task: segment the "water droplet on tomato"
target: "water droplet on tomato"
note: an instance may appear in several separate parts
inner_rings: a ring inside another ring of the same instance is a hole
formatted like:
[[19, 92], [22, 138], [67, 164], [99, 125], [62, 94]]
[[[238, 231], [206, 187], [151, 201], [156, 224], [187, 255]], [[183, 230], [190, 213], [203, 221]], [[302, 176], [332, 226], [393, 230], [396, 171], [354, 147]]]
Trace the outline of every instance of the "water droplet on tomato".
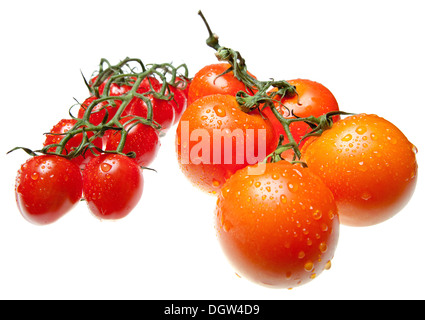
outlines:
[[217, 116], [221, 117], [225, 117], [226, 116], [226, 112], [223, 108], [219, 106], [215, 106], [214, 109], [215, 112]]
[[33, 180], [37, 180], [39, 177], [39, 173], [35, 172], [33, 173], [32, 173], [31, 177]]
[[220, 184], [220, 182], [214, 179], [213, 180], [212, 184], [214, 187], [218, 187]]
[[298, 184], [294, 183], [288, 183], [288, 189], [293, 192], [297, 192], [298, 188]]
[[298, 258], [301, 259], [303, 259], [305, 256], [305, 252], [304, 251], [300, 251], [298, 254]]
[[378, 136], [377, 138], [376, 134], [372, 133], [370, 136], [373, 141], [374, 141], [378, 140]]
[[112, 165], [111, 165], [107, 163], [102, 163], [101, 166], [101, 170], [106, 173], [107, 172], [108, 172], [112, 169]]
[[280, 197], [280, 201], [285, 204], [287, 203], [287, 198], [283, 193]]
[[311, 262], [307, 262], [304, 266], [305, 271], [309, 272], [313, 270], [314, 268], [314, 264]]
[[325, 253], [327, 251], [327, 247], [326, 243], [323, 242], [319, 244], [319, 250], [323, 253]]
[[255, 182], [255, 187], [258, 188], [261, 186], [261, 182]]
[[418, 148], [416, 146], [412, 144], [412, 150], [414, 153], [415, 154], [419, 153], [418, 152]]
[[352, 140], [352, 135], [350, 134], [348, 134], [341, 139], [342, 141], [347, 142], [351, 140]]
[[314, 210], [313, 217], [315, 220], [320, 220], [322, 217], [322, 212], [320, 210], [316, 210], [315, 212]]
[[363, 126], [359, 126], [356, 130], [357, 133], [361, 135], [365, 133], [366, 131], [367, 133], [367, 128]]
[[372, 198], [372, 195], [368, 192], [364, 192], [361, 196], [362, 199], [367, 201], [368, 200]]
[[325, 268], [325, 270], [329, 270], [331, 267], [331, 260], [330, 260], [326, 263]]

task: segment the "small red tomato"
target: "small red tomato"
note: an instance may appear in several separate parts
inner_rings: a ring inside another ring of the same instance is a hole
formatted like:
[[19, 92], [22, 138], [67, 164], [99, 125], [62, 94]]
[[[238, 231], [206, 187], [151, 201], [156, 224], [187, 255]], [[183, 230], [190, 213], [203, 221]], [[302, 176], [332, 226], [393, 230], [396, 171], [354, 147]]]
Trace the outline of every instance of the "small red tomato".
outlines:
[[132, 160], [126, 156], [115, 154], [105, 154], [91, 160], [87, 166], [83, 173], [83, 194], [89, 209], [94, 215], [100, 219], [113, 220], [120, 219], [126, 216], [132, 211], [139, 201], [142, 195], [144, 182], [141, 168]]
[[250, 166], [238, 171], [228, 179], [218, 195], [216, 214], [216, 222], [217, 236], [225, 254], [236, 269], [237, 274], [258, 284], [276, 288], [292, 288], [306, 283], [317, 277], [321, 272], [329, 268], [336, 249], [339, 236], [339, 222], [337, 210], [333, 195], [324, 183], [310, 170], [299, 165], [293, 165], [285, 161], [274, 163], [268, 163], [256, 168]]
[[[110, 121], [114, 116], [118, 110], [119, 106], [120, 106], [122, 101], [116, 100], [114, 105], [106, 101], [101, 102], [95, 105], [90, 114], [89, 119], [90, 123], [97, 126], [102, 123], [102, 122], [106, 116], [106, 111], [108, 114], [106, 122]], [[87, 109], [93, 101], [97, 100], [98, 98], [91, 96], [84, 101], [80, 106], [78, 114], [78, 118], [82, 119]]]
[[15, 189], [15, 194], [18, 207], [24, 218], [30, 222], [37, 225], [46, 225], [55, 222], [72, 209], [82, 197], [82, 179], [80, 169], [73, 163], [59, 156], [49, 155], [40, 155], [32, 158], [22, 165], [17, 175]]
[[[161, 126], [161, 131], [165, 133], [171, 128], [174, 122], [175, 114], [174, 108], [169, 100], [161, 99], [154, 97], [150, 94], [147, 94], [147, 98], [150, 100], [152, 108], [152, 119]], [[136, 98], [131, 101], [123, 115], [132, 115], [141, 117], [146, 118], [148, 117], [148, 105], [141, 98]]]
[[249, 93], [244, 83], [237, 79], [231, 71], [225, 74], [222, 74], [230, 68], [230, 64], [226, 63], [219, 63], [217, 64], [207, 65], [196, 73], [190, 84], [188, 95], [188, 106], [196, 100], [202, 97], [214, 94], [226, 94], [235, 96], [237, 92], [242, 91]]
[[187, 98], [183, 92], [183, 91], [176, 87], [170, 85], [169, 87], [171, 92], [174, 94], [173, 99], [169, 101], [171, 103], [173, 107], [175, 112], [175, 116], [173, 124], [174, 124], [178, 123], [182, 115], [186, 109], [187, 107]]
[[[59, 144], [62, 140], [67, 132], [74, 127], [78, 120], [70, 119], [62, 119], [51, 129], [50, 134], [47, 134], [45, 139], [44, 146], [55, 144]], [[82, 142], [83, 138], [83, 134], [79, 133], [74, 136], [66, 143], [65, 148], [62, 152], [63, 156], [64, 155], [68, 154], [74, 150], [79, 147]], [[90, 150], [87, 150], [82, 154], [70, 160], [77, 165], [82, 169], [84, 169], [85, 165], [95, 156]], [[102, 142], [100, 138], [96, 138], [93, 143], [96, 147], [101, 148], [102, 146]], [[57, 147], [49, 148], [48, 152], [55, 152]], [[88, 138], [93, 137], [93, 132], [87, 132]]]
[[[133, 159], [139, 166], [146, 167], [155, 159], [160, 147], [160, 142], [158, 132], [151, 126], [138, 122], [132, 117], [127, 117], [120, 120], [120, 123], [124, 125], [124, 129], [128, 132], [126, 139], [124, 149], [121, 151], [124, 153], [135, 152], [137, 156]], [[115, 151], [119, 144], [122, 136], [120, 131], [108, 130], [103, 139], [105, 143], [105, 151]]]
[[176, 87], [180, 89], [183, 93], [186, 98], [187, 99], [188, 99], [189, 91], [191, 83], [192, 80], [188, 78], [177, 77], [176, 80]]

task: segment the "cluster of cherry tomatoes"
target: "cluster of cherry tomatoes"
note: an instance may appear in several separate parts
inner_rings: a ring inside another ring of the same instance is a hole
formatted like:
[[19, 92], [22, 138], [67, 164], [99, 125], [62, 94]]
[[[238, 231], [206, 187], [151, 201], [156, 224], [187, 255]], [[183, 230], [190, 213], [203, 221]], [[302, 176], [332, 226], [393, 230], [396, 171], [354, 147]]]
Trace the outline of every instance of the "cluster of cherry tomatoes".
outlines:
[[[239, 53], [218, 45], [218, 38], [210, 32], [209, 45], [217, 50], [216, 57], [226, 62], [205, 66], [192, 78], [188, 98], [189, 104], [178, 125], [176, 137], [176, 146], [180, 167], [187, 178], [200, 189], [216, 196], [215, 225], [220, 244], [239, 275], [265, 286], [291, 288], [307, 283], [329, 268], [337, 246], [341, 223], [352, 226], [370, 226], [387, 220], [403, 208], [414, 193], [417, 177], [416, 148], [395, 125], [380, 117], [370, 114], [348, 115], [341, 111], [333, 94], [323, 85], [310, 80], [302, 79], [279, 82], [260, 82], [248, 71]], [[252, 142], [251, 151], [256, 157], [248, 154]]]
[[83, 198], [92, 214], [100, 219], [119, 219], [125, 217], [138, 203], [142, 195], [144, 182], [142, 171], [152, 163], [156, 156], [160, 147], [160, 137], [178, 122], [187, 105], [187, 85], [185, 75], [177, 74], [177, 69], [168, 64], [154, 65], [148, 70], [141, 62], [142, 72], [136, 73], [130, 64], [138, 59], [127, 59], [116, 66], [109, 66], [103, 71], [104, 59], [101, 63], [98, 75], [86, 82], [91, 94], [84, 102], [77, 104], [78, 116], [59, 121], [46, 136], [43, 149], [38, 151], [41, 155], [28, 149], [24, 149], [34, 156], [21, 166], [16, 180], [15, 189], [17, 203], [20, 211], [27, 220], [38, 225], [45, 225], [55, 222], [74, 207]]

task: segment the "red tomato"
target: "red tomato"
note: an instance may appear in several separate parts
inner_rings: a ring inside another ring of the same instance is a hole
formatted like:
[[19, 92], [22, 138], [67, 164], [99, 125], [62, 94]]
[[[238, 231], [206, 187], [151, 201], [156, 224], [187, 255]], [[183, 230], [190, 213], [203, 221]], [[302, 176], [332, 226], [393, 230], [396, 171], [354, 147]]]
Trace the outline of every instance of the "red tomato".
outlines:
[[[337, 101], [331, 91], [321, 84], [320, 83], [305, 79], [296, 79], [287, 81], [292, 85], [295, 86], [298, 94], [290, 98], [282, 98], [278, 96], [275, 97], [276, 100], [281, 100], [281, 103], [276, 102], [275, 106], [279, 113], [289, 119], [295, 118], [287, 111], [290, 110], [298, 117], [304, 118], [311, 116], [318, 117], [332, 111], [338, 111], [339, 107]], [[296, 141], [298, 144], [303, 136], [312, 130], [310, 126], [304, 122], [295, 122], [290, 125], [291, 133]], [[265, 108], [263, 111], [273, 124], [277, 139], [279, 139], [280, 135], [284, 135], [285, 137], [284, 143], [290, 142], [289, 141], [281, 124], [273, 114], [270, 108]], [[282, 155], [287, 159], [291, 161], [293, 154], [292, 149]], [[340, 116], [334, 116], [333, 121], [335, 122], [339, 120]]]
[[[64, 137], [64, 135], [57, 135], [60, 134], [64, 134], [74, 127], [77, 121], [73, 119], [62, 119], [49, 132], [53, 134], [47, 134], [45, 139], [44, 146], [60, 143]], [[79, 147], [82, 142], [83, 138], [83, 133], [74, 136], [68, 141], [62, 153], [64, 155], [68, 154], [74, 150]], [[95, 155], [89, 150], [80, 155], [70, 160], [77, 165], [82, 169], [84, 169], [86, 165]], [[100, 138], [93, 140], [94, 145], [99, 148], [102, 148], [102, 142]], [[48, 149], [49, 152], [56, 152], [56, 146]], [[93, 132], [87, 132], [88, 139], [93, 136]], [[95, 150], [92, 151], [96, 152]]]
[[302, 151], [303, 159], [312, 171], [319, 175], [334, 194], [339, 211], [341, 223], [354, 226], [370, 226], [384, 221], [393, 216], [403, 208], [411, 197], [414, 191], [417, 179], [416, 149], [396, 126], [386, 120], [375, 115], [360, 114], [362, 115], [351, 116], [339, 121], [330, 129], [326, 131], [318, 138], [307, 142]]
[[250, 164], [254, 164], [262, 160], [276, 148], [272, 125], [257, 112], [247, 113], [241, 111], [235, 97], [228, 95], [215, 94], [198, 99], [187, 108], [178, 125], [176, 137], [176, 148], [181, 169], [189, 180], [203, 190], [210, 193], [215, 193], [220, 190], [226, 179], [240, 169]]
[[[110, 121], [114, 116], [118, 110], [119, 106], [120, 106], [122, 101], [116, 100], [114, 105], [110, 104], [108, 101], [104, 101], [97, 104], [93, 109], [90, 115], [89, 120], [93, 125], [97, 125], [101, 124], [106, 115], [106, 112], [108, 112], [108, 116], [106, 122]], [[87, 109], [93, 101], [97, 100], [98, 98], [91, 96], [84, 101], [80, 106], [78, 114], [78, 118], [82, 119]]]
[[15, 194], [18, 207], [21, 213], [26, 220], [37, 225], [46, 225], [55, 222], [68, 212], [78, 203], [81, 198], [82, 192], [82, 179], [80, 169], [73, 163], [59, 156], [49, 155], [44, 155], [31, 158], [26, 163], [21, 166], [16, 179]]
[[[140, 123], [136, 124], [137, 122], [131, 120], [135, 117], [127, 117], [120, 120], [120, 123], [124, 125], [124, 129], [128, 132], [124, 148], [122, 151], [124, 153], [135, 152], [137, 157], [133, 159], [139, 166], [146, 167], [155, 159], [160, 147], [160, 142], [158, 132], [151, 126]], [[105, 150], [115, 151], [120, 143], [121, 137], [121, 131], [108, 130], [103, 139], [105, 143]]]
[[176, 80], [177, 85], [176, 87], [180, 89], [183, 93], [186, 98], [187, 99], [188, 99], [190, 86], [191, 84], [192, 79], [177, 77]]
[[173, 124], [174, 124], [178, 123], [182, 115], [186, 109], [187, 107], [187, 98], [182, 90], [181, 90], [177, 87], [172, 86], [170, 85], [169, 87], [171, 92], [174, 94], [173, 100], [170, 101], [174, 109], [175, 115], [174, 121]]
[[310, 170], [299, 165], [292, 165], [284, 160], [279, 162], [263, 164], [264, 170], [254, 175], [250, 173], [251, 166], [237, 172], [225, 183], [218, 196], [216, 212], [216, 226], [218, 238], [225, 254], [236, 269], [237, 274], [261, 285], [278, 288], [292, 288], [306, 283], [317, 277], [323, 270], [328, 269], [335, 252], [339, 236], [339, 222], [337, 210], [333, 195], [323, 182]]
[[[167, 132], [171, 128], [174, 122], [175, 114], [174, 108], [170, 101], [163, 99], [156, 98], [152, 95], [146, 95], [150, 99], [152, 106], [153, 120], [161, 126], [161, 132]], [[145, 118], [147, 118], [148, 114], [148, 106], [141, 98], [136, 98], [131, 101], [123, 115], [133, 115]]]
[[141, 168], [132, 160], [126, 156], [115, 154], [105, 154], [91, 160], [87, 166], [83, 173], [83, 194], [89, 209], [94, 215], [100, 219], [114, 220], [122, 218], [126, 216], [132, 211], [139, 201], [142, 195], [144, 182]]
[[227, 63], [220, 63], [206, 66], [197, 72], [190, 84], [188, 95], [188, 105], [189, 105], [199, 98], [209, 95], [216, 94], [226, 94], [234, 96], [240, 91], [244, 91], [249, 93], [244, 83], [237, 79], [232, 72], [227, 73], [219, 77], [224, 72], [231, 66]]

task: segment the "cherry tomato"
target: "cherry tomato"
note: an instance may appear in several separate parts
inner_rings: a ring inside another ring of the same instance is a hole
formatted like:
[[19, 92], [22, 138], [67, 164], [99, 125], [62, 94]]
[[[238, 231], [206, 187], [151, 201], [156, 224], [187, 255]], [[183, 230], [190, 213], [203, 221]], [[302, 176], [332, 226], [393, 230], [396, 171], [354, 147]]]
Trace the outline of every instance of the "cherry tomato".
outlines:
[[180, 89], [183, 93], [186, 98], [187, 99], [188, 99], [190, 86], [191, 85], [192, 79], [187, 78], [177, 77], [176, 80], [176, 87]]
[[326, 131], [318, 138], [307, 142], [302, 151], [303, 159], [312, 171], [319, 175], [334, 194], [339, 211], [341, 223], [354, 226], [370, 226], [384, 221], [392, 217], [404, 207], [411, 197], [414, 191], [417, 179], [416, 149], [396, 126], [384, 119], [375, 115], [360, 114], [355, 116], [351, 116], [339, 121], [330, 129]]
[[[52, 134], [47, 134], [45, 139], [44, 146], [47, 146], [53, 144], [58, 144], [64, 138], [64, 134], [74, 127], [73, 126], [78, 122], [73, 119], [62, 119], [52, 128], [50, 132]], [[100, 154], [94, 150], [93, 151], [87, 150], [82, 154], [70, 160], [77, 165], [82, 169], [84, 169], [86, 165], [96, 154]], [[68, 141], [62, 153], [64, 155], [68, 154], [77, 148], [82, 143], [83, 137], [82, 133], [74, 136]], [[94, 145], [99, 148], [102, 148], [102, 142], [100, 138], [93, 140]], [[49, 152], [56, 152], [56, 146], [48, 149]], [[91, 132], [87, 132], [88, 138], [91, 138], [94, 134]]]
[[292, 288], [309, 282], [330, 266], [339, 239], [339, 222], [337, 210], [333, 195], [320, 178], [307, 168], [284, 161], [264, 164], [264, 170], [255, 174], [251, 174], [252, 167], [247, 167], [237, 172], [228, 179], [219, 193], [216, 210], [216, 222], [217, 236], [226, 256], [236, 269], [237, 274], [261, 285], [278, 288]]
[[177, 87], [171, 86], [172, 85], [169, 86], [170, 90], [174, 95], [173, 99], [170, 102], [174, 108], [175, 116], [173, 124], [177, 124], [187, 107], [187, 98], [182, 90]]
[[189, 105], [199, 98], [209, 95], [216, 94], [226, 94], [235, 96], [237, 92], [242, 91], [249, 93], [244, 83], [237, 79], [232, 72], [227, 73], [221, 76], [220, 75], [230, 68], [230, 64], [224, 63], [206, 65], [205, 67], [198, 71], [192, 80], [189, 88], [188, 97], [188, 105]]
[[79, 201], [82, 195], [82, 179], [80, 170], [77, 165], [59, 156], [49, 155], [42, 155], [31, 158], [22, 165], [17, 175], [15, 187], [15, 194], [18, 207], [24, 218], [30, 222], [37, 225], [46, 225], [55, 222], [72, 209]]
[[[160, 142], [158, 132], [153, 127], [141, 123], [134, 119], [134, 117], [127, 117], [120, 120], [120, 122], [128, 133], [126, 139], [124, 149], [121, 151], [124, 153], [135, 152], [137, 156], [133, 159], [139, 166], [146, 167], [155, 159], [160, 147]], [[122, 136], [120, 131], [108, 130], [103, 139], [105, 143], [105, 150], [115, 151], [119, 144]]]
[[[291, 85], [295, 86], [298, 94], [290, 98], [286, 97], [282, 98], [276, 95], [275, 99], [281, 101], [274, 104], [280, 114], [289, 119], [294, 118], [290, 113], [291, 110], [297, 117], [305, 118], [311, 116], [318, 117], [332, 111], [338, 111], [339, 107], [337, 101], [331, 91], [321, 84], [317, 82], [305, 79], [297, 79], [288, 81]], [[298, 144], [303, 136], [312, 130], [308, 124], [304, 122], [295, 122], [290, 125], [291, 133], [296, 141]], [[289, 141], [281, 124], [273, 114], [270, 108], [266, 108], [262, 111], [267, 115], [274, 126], [277, 139], [279, 139], [280, 135], [284, 135], [286, 143]], [[292, 159], [293, 154], [292, 149], [282, 155], [287, 159]], [[335, 122], [339, 120], [340, 116], [334, 116], [333, 121]]]
[[[120, 106], [122, 101], [116, 100], [114, 105], [106, 101], [101, 102], [96, 105], [93, 109], [90, 115], [89, 120], [93, 125], [97, 125], [101, 124], [106, 115], [106, 111], [108, 114], [108, 118], [107, 116], [106, 122], [110, 121], [114, 116], [118, 110], [119, 106]], [[93, 101], [97, 100], [98, 98], [91, 96], [84, 101], [80, 106], [78, 114], [78, 118], [82, 119], [86, 111]]]
[[91, 160], [87, 166], [83, 173], [83, 194], [89, 209], [98, 219], [113, 220], [120, 219], [126, 216], [132, 211], [139, 201], [142, 195], [144, 182], [141, 168], [132, 160], [126, 156], [115, 154], [104, 154]]
[[216, 94], [198, 99], [187, 108], [178, 125], [176, 137], [176, 146], [179, 164], [183, 172], [189, 180], [203, 190], [209, 193], [217, 193], [228, 178], [238, 170], [250, 164], [254, 164], [262, 160], [276, 148], [272, 125], [257, 112], [246, 113], [240, 110], [235, 96]]
[[[165, 133], [171, 128], [174, 122], [175, 114], [174, 108], [170, 101], [165, 99], [161, 99], [157, 98], [150, 94], [146, 95], [150, 101], [152, 105], [153, 120], [161, 126], [161, 131]], [[138, 98], [134, 98], [130, 103], [127, 108], [123, 115], [133, 115], [145, 118], [147, 118], [148, 114], [148, 106], [142, 99]]]

